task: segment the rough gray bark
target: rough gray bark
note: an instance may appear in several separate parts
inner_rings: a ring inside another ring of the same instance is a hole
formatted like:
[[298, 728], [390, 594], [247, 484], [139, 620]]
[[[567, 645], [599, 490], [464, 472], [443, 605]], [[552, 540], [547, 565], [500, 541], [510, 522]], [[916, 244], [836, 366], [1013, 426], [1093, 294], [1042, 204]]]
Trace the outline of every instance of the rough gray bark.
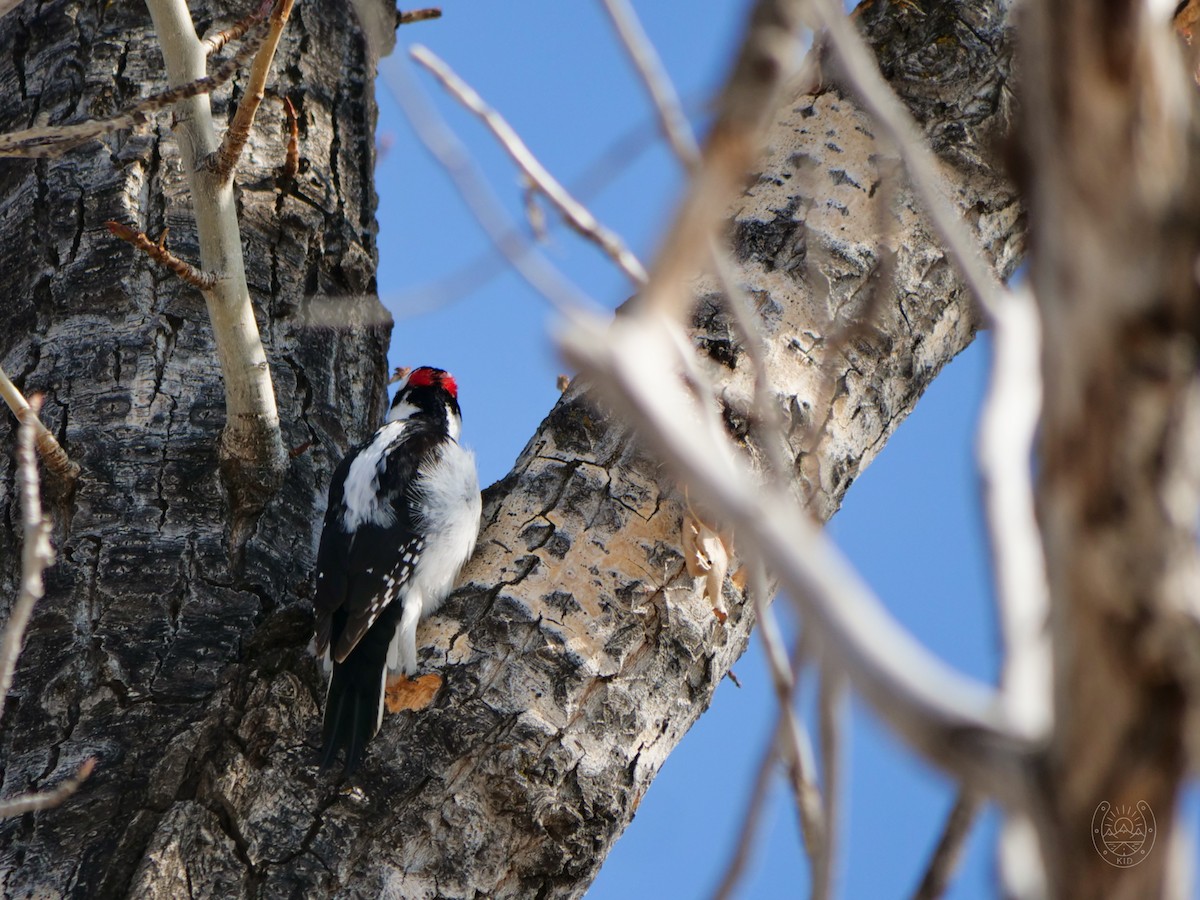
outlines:
[[[302, 110], [305, 169], [294, 193], [278, 196], [270, 167], [282, 157], [281, 132], [260, 126], [241, 182], [243, 239], [289, 447], [314, 442], [292, 461], [285, 485], [232, 565], [215, 455], [222, 419], [219, 378], [199, 298], [110, 241], [99, 224], [124, 212], [152, 233], [170, 223], [176, 252], [195, 256], [175, 148], [165, 128], [85, 148], [61, 163], [15, 163], [0, 172], [13, 253], [0, 263], [16, 300], [4, 309], [3, 363], [27, 391], [47, 391], [46, 418], [85, 469], [75, 495], [60, 499], [59, 559], [31, 635], [3, 736], [5, 793], [45, 786], [96, 753], [99, 774], [63, 809], [3, 825], [0, 841], [6, 889], [113, 895], [277, 896], [320, 891], [413, 897], [581, 895], [666, 756], [702, 711], [747, 640], [753, 618], [729, 583], [730, 621], [720, 627], [680, 557], [681, 492], [627, 432], [588, 402], [586, 386], [576, 385], [540, 426], [511, 474], [488, 493], [483, 534], [464, 589], [420, 634], [427, 664], [447, 679], [432, 708], [389, 718], [352, 788], [318, 776], [312, 763], [322, 681], [310, 656], [309, 574], [324, 482], [339, 450], [377, 419], [382, 392], [383, 330], [333, 332], [304, 327], [311, 302], [371, 290], [374, 258], [369, 136], [374, 114], [361, 44], [339, 4], [298, 7], [276, 70]], [[731, 214], [735, 243], [769, 340], [772, 377], [788, 421], [798, 483], [817, 517], [826, 519], [942, 365], [971, 340], [977, 321], [964, 292], [867, 122], [833, 86], [782, 109], [762, 172]], [[994, 173], [997, 141], [1007, 124], [1008, 35], [999, 2], [971, 8], [927, 3], [920, 18], [892, 5], [865, 8], [860, 20], [945, 164], [946, 185], [1000, 272], [1010, 272], [1019, 254], [1021, 216], [1010, 188]], [[161, 82], [144, 12], [136, 6], [86, 8], [64, 1], [13, 13], [0, 36], [0, 118], [22, 124], [40, 108], [59, 118]], [[746, 435], [750, 375], [737, 339], [711, 290], [701, 284], [695, 338], [724, 377], [729, 428]], [[10, 489], [1, 534], [8, 580], [16, 542]]]
[[[202, 762], [238, 719], [250, 671], [232, 666], [245, 658], [270, 665], [272, 643], [285, 639], [302, 645], [308, 625], [302, 598], [328, 473], [348, 443], [366, 433], [381, 415], [386, 328], [316, 329], [307, 325], [311, 305], [338, 303], [348, 323], [385, 319], [376, 302], [360, 305], [339, 298], [371, 293], [374, 284], [373, 97], [362, 63], [363, 47], [347, 11], [334, 4], [305, 4], [292, 22], [276, 65], [276, 90], [290, 95], [300, 112], [305, 168], [290, 191], [279, 191], [274, 176], [284, 157], [283, 117], [278, 99], [266, 102], [239, 176], [243, 243], [260, 327], [267, 347], [288, 447], [312, 446], [291, 461], [284, 485], [239, 558], [230, 563], [228, 506], [219, 479], [217, 446], [225, 420], [221, 380], [202, 297], [106, 233], [106, 219], [136, 223], [152, 235], [170, 226], [170, 246], [185, 259], [198, 260], [196, 236], [178, 149], [165, 114], [148, 128], [85, 146], [54, 162], [5, 161], [0, 167], [6, 251], [0, 264], [8, 299], [1, 309], [3, 363], [26, 393], [45, 392], [44, 418], [84, 468], [73, 496], [59, 499], [54, 536], [60, 563], [48, 572], [48, 596], [36, 612], [2, 734], [4, 795], [54, 783], [89, 754], [99, 758], [97, 775], [74, 801], [53, 813], [6, 822], [0, 832], [0, 870], [9, 892], [40, 886], [80, 895], [123, 895], [160, 827], [190, 809], [230, 827], [216, 800], [202, 792]], [[0, 128], [25, 127], [42, 114], [52, 123], [112, 111], [165, 84], [162, 61], [143, 5], [61, 2], [23, 5], [4, 20], [0, 40]], [[0, 460], [5, 488], [0, 548], [5, 602], [12, 598], [16, 543], [10, 454]], [[222, 122], [234, 111], [228, 88], [214, 98]], [[192, 5], [201, 29], [213, 22], [216, 6]], [[215, 829], [213, 860], [231, 839]], [[223, 25], [245, 12], [220, 8]]]

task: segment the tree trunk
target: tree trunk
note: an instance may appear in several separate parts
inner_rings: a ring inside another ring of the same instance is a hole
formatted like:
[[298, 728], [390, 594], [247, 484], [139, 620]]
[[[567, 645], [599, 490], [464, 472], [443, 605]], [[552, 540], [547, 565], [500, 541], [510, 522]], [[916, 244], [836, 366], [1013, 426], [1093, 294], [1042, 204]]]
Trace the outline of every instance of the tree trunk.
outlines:
[[[233, 820], [204, 788], [207, 757], [236, 734], [252, 675], [239, 660], [270, 664], [280, 646], [303, 646], [310, 625], [304, 598], [329, 472], [349, 443], [367, 434], [383, 412], [387, 319], [373, 295], [376, 259], [372, 158], [376, 112], [361, 39], [347, 10], [337, 4], [306, 4], [297, 9], [274, 68], [276, 92], [291, 97], [300, 114], [303, 169], [289, 190], [275, 186], [287, 134], [279, 98], [266, 100], [238, 177], [246, 266], [275, 385], [287, 448], [309, 447], [292, 460], [283, 486], [245, 547], [231, 548], [228, 509], [218, 469], [218, 443], [224, 423], [222, 382], [202, 296], [109, 235], [103, 223], [112, 218], [156, 235], [169, 226], [171, 249], [185, 259], [198, 260], [197, 235], [168, 113], [141, 129], [84, 146], [58, 160], [0, 163], [0, 194], [4, 199], [3, 365], [26, 392], [47, 395], [43, 416], [84, 470], [72, 496], [57, 498], [54, 540], [59, 555], [33, 622], [3, 726], [4, 795], [54, 783], [91, 755], [98, 757], [97, 775], [59, 811], [4, 822], [0, 844], [6, 889], [111, 896], [129, 893], [139, 866], [149, 865], [174, 824], [211, 835], [203, 868], [214, 880], [192, 873], [196, 890], [246, 890], [251, 882]], [[40, 114], [52, 124], [113, 111], [165, 84], [162, 60], [143, 5], [58, 1], [23, 5], [2, 21], [0, 115], [5, 130], [27, 126]], [[4, 453], [4, 598], [12, 598], [19, 532], [10, 455]], [[192, 4], [199, 30], [231, 24], [225, 6]], [[316, 304], [331, 304], [349, 328], [316, 327], [309, 322]], [[213, 98], [220, 122], [236, 109], [236, 87]]]
[[[296, 185], [280, 193], [273, 178], [284, 148], [267, 102], [240, 178], [244, 246], [288, 447], [303, 447], [246, 544], [233, 548], [215, 460], [223, 417], [219, 376], [200, 297], [109, 238], [103, 220], [133, 221], [151, 234], [170, 224], [174, 251], [194, 258], [195, 240], [174, 143], [165, 127], [88, 146], [59, 161], [11, 164], [2, 172], [9, 286], [2, 362], [26, 391], [47, 393], [46, 419], [85, 470], [74, 494], [58, 498], [57, 564], [37, 614], [3, 726], [5, 794], [53, 783], [96, 754], [98, 774], [61, 809], [8, 822], [0, 832], [6, 890], [117, 896], [351, 894], [427, 897], [580, 896], [667, 755], [701, 712], [748, 640], [753, 616], [729, 581], [730, 620], [720, 626], [679, 554], [683, 494], [628, 432], [590, 402], [586, 385], [575, 384], [538, 429], [510, 475], [487, 492], [483, 532], [463, 590], [419, 632], [424, 664], [447, 679], [432, 708], [388, 718], [360, 775], [346, 786], [314, 769], [322, 679], [308, 651], [312, 556], [328, 475], [342, 450], [381, 416], [386, 336], [377, 302], [348, 299], [374, 291], [373, 94], [362, 41], [342, 4], [298, 6], [275, 68], [276, 86], [301, 109], [303, 169]], [[736, 249], [768, 338], [771, 379], [788, 422], [798, 489], [825, 520], [943, 364], [972, 340], [978, 318], [888, 154], [850, 100], [829, 86], [781, 109], [761, 173], [731, 212]], [[1001, 5], [924, 4], [924, 17], [892, 4], [866, 7], [859, 20], [944, 163], [945, 184], [1001, 275], [1011, 272], [1021, 251], [1021, 210], [994, 165], [1006, 121], [1010, 42]], [[163, 80], [146, 13], [138, 7], [50, 3], [3, 21], [4, 123], [13, 128], [46, 111], [51, 122], [117, 105]], [[751, 368], [713, 290], [700, 283], [694, 336], [722, 377], [729, 428], [745, 437]], [[17, 539], [12, 467], [6, 458], [3, 541], [6, 596], [12, 596]], [[345, 330], [311, 325], [314, 303], [344, 311]]]

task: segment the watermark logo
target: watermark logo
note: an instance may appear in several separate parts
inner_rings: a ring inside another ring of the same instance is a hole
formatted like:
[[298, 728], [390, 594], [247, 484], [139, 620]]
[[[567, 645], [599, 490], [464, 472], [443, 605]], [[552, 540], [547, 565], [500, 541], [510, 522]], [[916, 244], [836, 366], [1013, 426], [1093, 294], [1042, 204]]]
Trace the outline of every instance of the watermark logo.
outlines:
[[1097, 807], [1092, 820], [1092, 839], [1095, 849], [1106, 862], [1118, 868], [1132, 867], [1143, 861], [1153, 849], [1156, 831], [1154, 816], [1149, 804], [1141, 800], [1132, 806], [1114, 806], [1105, 800]]

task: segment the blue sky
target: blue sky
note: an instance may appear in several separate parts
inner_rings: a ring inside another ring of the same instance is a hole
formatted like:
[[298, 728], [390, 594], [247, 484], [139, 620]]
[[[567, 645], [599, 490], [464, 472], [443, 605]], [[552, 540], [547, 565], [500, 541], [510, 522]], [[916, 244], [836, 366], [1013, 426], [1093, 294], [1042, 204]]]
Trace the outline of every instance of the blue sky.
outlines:
[[[396, 319], [391, 364], [444, 366], [460, 382], [465, 438], [477, 452], [484, 484], [502, 477], [556, 398], [555, 376], [566, 369], [553, 350], [551, 309], [502, 264], [489, 263], [490, 245], [441, 169], [418, 144], [395, 104], [385, 72], [400, 60], [388, 60], [380, 89], [382, 158], [378, 166], [381, 295]], [[682, 184], [679, 169], [655, 133], [652, 112], [597, 0], [445, 1], [443, 20], [400, 29], [397, 57], [412, 43], [426, 43], [508, 118], [540, 160], [570, 188], [586, 180], [582, 198], [648, 262]], [[830, 530], [897, 617], [933, 651], [968, 674], [994, 681], [998, 660], [973, 456], [973, 434], [987, 369], [986, 340], [980, 340], [948, 367], [871, 467], [856, 481]], [[757, 641], [735, 668], [743, 688], [723, 681], [709, 710], [672, 755], [588, 895], [593, 900], [708, 897], [727, 860], [775, 710], [769, 680]], [[913, 889], [953, 797], [944, 780], [901, 748], [855, 702], [838, 863], [838, 896], [853, 898], [906, 897]], [[640, 0], [637, 9], [698, 125], [739, 37], [747, 0]], [[793, 811], [777, 777], [755, 860], [739, 894], [746, 899], [806, 896], [807, 878]], [[521, 221], [521, 191], [515, 170], [484, 129], [422, 73], [419, 80], [466, 144], [515, 219]], [[629, 296], [631, 286], [593, 247], [557, 228], [546, 251], [589, 295], [611, 308]], [[976, 829], [949, 898], [994, 897], [992, 852], [997, 817], [990, 813]], [[497, 273], [470, 290], [447, 290], [445, 279], [470, 270]], [[596, 166], [616, 144], [617, 164]]]

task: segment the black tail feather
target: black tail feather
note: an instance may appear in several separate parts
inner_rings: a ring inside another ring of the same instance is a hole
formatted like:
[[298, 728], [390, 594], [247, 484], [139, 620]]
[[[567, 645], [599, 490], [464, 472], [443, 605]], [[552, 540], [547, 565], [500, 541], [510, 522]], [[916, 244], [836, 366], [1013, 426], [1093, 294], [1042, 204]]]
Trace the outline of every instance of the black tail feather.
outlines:
[[343, 664], [334, 664], [325, 705], [321, 767], [322, 772], [332, 768], [340, 751], [345, 750], [344, 774], [348, 776], [354, 773], [365, 756], [368, 743], [377, 732], [383, 698], [384, 665], [368, 666], [352, 657]]

